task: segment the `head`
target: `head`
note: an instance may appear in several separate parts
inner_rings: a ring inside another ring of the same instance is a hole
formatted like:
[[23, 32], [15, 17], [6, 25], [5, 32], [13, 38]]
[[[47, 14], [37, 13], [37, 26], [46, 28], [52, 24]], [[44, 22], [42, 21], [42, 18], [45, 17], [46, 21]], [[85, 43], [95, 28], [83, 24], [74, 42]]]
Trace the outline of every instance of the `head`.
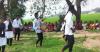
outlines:
[[38, 20], [43, 21], [43, 19], [42, 18], [38, 18]]
[[18, 16], [16, 16], [17, 21], [20, 17]]
[[37, 11], [34, 15], [37, 20], [38, 18], [38, 13]]

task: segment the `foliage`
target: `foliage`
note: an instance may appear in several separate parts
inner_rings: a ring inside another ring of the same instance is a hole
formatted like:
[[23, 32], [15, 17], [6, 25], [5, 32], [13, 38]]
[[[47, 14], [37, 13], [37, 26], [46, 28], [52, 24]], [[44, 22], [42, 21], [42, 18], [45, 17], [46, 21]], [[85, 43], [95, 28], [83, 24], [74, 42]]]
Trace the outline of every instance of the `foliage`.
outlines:
[[22, 19], [23, 21], [24, 26], [26, 24], [28, 24], [33, 22], [33, 19]]
[[49, 17], [44, 19], [44, 22], [53, 23], [59, 22], [58, 19], [59, 21], [59, 16], [52, 16], [54, 17]]
[[[83, 23], [89, 23], [90, 21], [94, 22], [98, 21], [100, 24], [100, 13], [97, 13], [93, 14], [81, 14], [81, 19]], [[57, 16], [52, 16], [54, 17], [50, 17], [44, 18], [44, 22], [48, 22], [53, 23], [59, 22], [59, 17]], [[28, 19], [24, 20], [23, 18], [24, 23], [28, 23], [33, 21], [33, 19]], [[73, 20], [75, 21], [76, 17], [75, 19], [75, 15]]]
[[[43, 18], [43, 21], [49, 23], [55, 23], [59, 22], [59, 16], [53, 16], [51, 17]], [[35, 20], [33, 19], [23, 19], [23, 24], [26, 24], [31, 23]]]
[[13, 8], [9, 9], [9, 15], [12, 19], [19, 15], [21, 18], [23, 16], [25, 11], [25, 7], [23, 5], [19, 5], [17, 8]]
[[[81, 14], [81, 19], [84, 24], [84, 22], [87, 23], [92, 22], [90, 21], [97, 23], [95, 22], [99, 22], [100, 24], [100, 13], [96, 13], [92, 14]], [[49, 18], [44, 20], [47, 22], [49, 22], [56, 23], [54, 21], [60, 22], [58, 21], [59, 19], [59, 17], [55, 16], [54, 17], [50, 17], [50, 20]], [[75, 19], [75, 15], [73, 20], [75, 21], [76, 17]]]
[[[86, 23], [93, 22], [97, 22], [95, 21], [100, 22], [100, 13], [96, 13], [94, 14], [81, 14], [81, 19], [83, 23], [85, 23], [88, 22]], [[74, 21], [76, 19], [74, 16]]]

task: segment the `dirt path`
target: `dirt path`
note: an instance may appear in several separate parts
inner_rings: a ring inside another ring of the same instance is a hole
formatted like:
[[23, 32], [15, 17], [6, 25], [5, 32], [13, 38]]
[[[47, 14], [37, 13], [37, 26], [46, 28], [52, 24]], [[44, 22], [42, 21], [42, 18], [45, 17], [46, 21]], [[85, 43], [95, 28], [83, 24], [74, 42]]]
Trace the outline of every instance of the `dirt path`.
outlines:
[[100, 36], [100, 33], [92, 32], [84, 31], [80, 30], [82, 31], [78, 31], [75, 33], [75, 37], [86, 37], [84, 36], [89, 37]]
[[[92, 32], [91, 32], [80, 30], [81, 31], [75, 31], [77, 32], [73, 35], [77, 38], [78, 37], [89, 37], [100, 36], [100, 33]], [[47, 36], [50, 35], [53, 37], [62, 37], [63, 35], [63, 33], [61, 32], [47, 32], [45, 33]]]
[[[82, 31], [76, 31], [75, 35], [74, 33], [75, 38], [82, 37], [88, 37], [85, 39], [87, 40], [83, 42], [83, 46], [85, 46], [87, 48], [96, 48], [94, 47], [100, 48], [100, 33], [92, 32], [85, 31], [81, 30]], [[46, 36], [51, 35], [51, 37], [57, 37], [61, 38], [63, 35], [63, 33], [61, 32], [50, 32], [45, 34], [48, 35]], [[94, 39], [89, 37], [96, 37]], [[55, 34], [55, 35], [54, 36], [54, 34]]]
[[86, 41], [83, 42], [83, 46], [84, 46], [88, 48], [100, 48], [100, 39], [93, 39], [87, 38]]

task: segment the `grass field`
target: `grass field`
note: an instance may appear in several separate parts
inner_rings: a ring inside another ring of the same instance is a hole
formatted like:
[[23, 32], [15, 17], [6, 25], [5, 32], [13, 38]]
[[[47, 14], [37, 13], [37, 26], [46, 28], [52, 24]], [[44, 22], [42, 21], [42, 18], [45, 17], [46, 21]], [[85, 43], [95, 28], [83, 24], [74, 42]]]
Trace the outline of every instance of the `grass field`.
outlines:
[[[56, 33], [49, 33], [44, 35], [43, 47], [35, 47], [36, 37], [35, 33], [33, 32], [25, 32], [23, 33], [22, 33], [20, 41], [14, 41], [12, 46], [7, 46], [6, 48], [6, 52], [61, 52], [61, 48], [64, 46], [65, 42], [63, 39], [64, 38], [54, 37], [53, 36], [58, 33], [54, 32]], [[84, 47], [82, 44], [84, 40], [84, 38], [76, 38], [75, 40], [76, 42], [75, 43], [73, 52], [99, 52], [97, 50], [93, 49], [89, 49]], [[68, 50], [65, 51], [68, 52]]]
[[96, 13], [94, 14], [82, 14], [82, 17], [81, 18], [83, 22], [91, 22], [89, 21], [96, 22], [96, 21], [100, 22], [100, 13]]
[[[95, 21], [100, 22], [100, 13], [96, 13], [94, 14], [82, 14], [81, 17], [82, 22], [88, 22], [89, 24], [90, 20], [92, 22], [97, 22]], [[58, 16], [53, 16], [55, 17], [51, 17], [49, 21], [49, 18], [45, 19], [46, 22], [51, 22], [52, 23], [56, 21], [60, 20]], [[75, 18], [75, 16], [73, 20], [77, 19]], [[53, 20], [53, 21], [52, 22], [52, 20]]]
[[[91, 22], [96, 22], [96, 21], [100, 22], [100, 13], [96, 13], [94, 14], [82, 14], [81, 16], [82, 22], [86, 22], [84, 23], [88, 22], [93, 21]], [[55, 23], [58, 22], [59, 19], [60, 21], [59, 16], [52, 16], [54, 17], [49, 17], [44, 19], [44, 23], [45, 22]], [[33, 19], [28, 19], [24, 20], [24, 23], [28, 23], [33, 21]], [[74, 19], [75, 21], [75, 16]]]
[[54, 17], [49, 17], [44, 19], [44, 22], [55, 23], [59, 21], [59, 16], [52, 16]]

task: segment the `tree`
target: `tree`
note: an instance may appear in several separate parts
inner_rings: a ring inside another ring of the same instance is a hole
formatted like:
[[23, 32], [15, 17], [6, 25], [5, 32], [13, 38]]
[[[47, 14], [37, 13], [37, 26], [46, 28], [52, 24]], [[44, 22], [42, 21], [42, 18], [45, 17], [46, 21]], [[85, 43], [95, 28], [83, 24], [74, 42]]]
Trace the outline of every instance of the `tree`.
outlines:
[[4, 6], [4, 0], [0, 0], [0, 17], [4, 17], [6, 14], [6, 12]]
[[76, 16], [76, 26], [75, 24], [76, 28], [76, 29], [81, 30], [82, 29], [82, 25], [81, 16], [81, 2], [83, 1], [87, 1], [85, 0], [76, 0], [76, 11], [75, 8], [71, 1], [70, 0], [66, 0], [67, 3], [70, 8], [72, 8], [71, 12]]
[[45, 0], [38, 0], [34, 1], [32, 8], [32, 10], [34, 6], [34, 9], [40, 12], [41, 14], [39, 15], [43, 18], [44, 17], [45, 7], [46, 7], [45, 4]]
[[[22, 17], [25, 11], [25, 8], [23, 4], [22, 3], [23, 2], [25, 1], [23, 0], [8, 0], [8, 14], [12, 19], [16, 17], [18, 14], [21, 18]], [[21, 2], [21, 3], [20, 3], [20, 2]]]

